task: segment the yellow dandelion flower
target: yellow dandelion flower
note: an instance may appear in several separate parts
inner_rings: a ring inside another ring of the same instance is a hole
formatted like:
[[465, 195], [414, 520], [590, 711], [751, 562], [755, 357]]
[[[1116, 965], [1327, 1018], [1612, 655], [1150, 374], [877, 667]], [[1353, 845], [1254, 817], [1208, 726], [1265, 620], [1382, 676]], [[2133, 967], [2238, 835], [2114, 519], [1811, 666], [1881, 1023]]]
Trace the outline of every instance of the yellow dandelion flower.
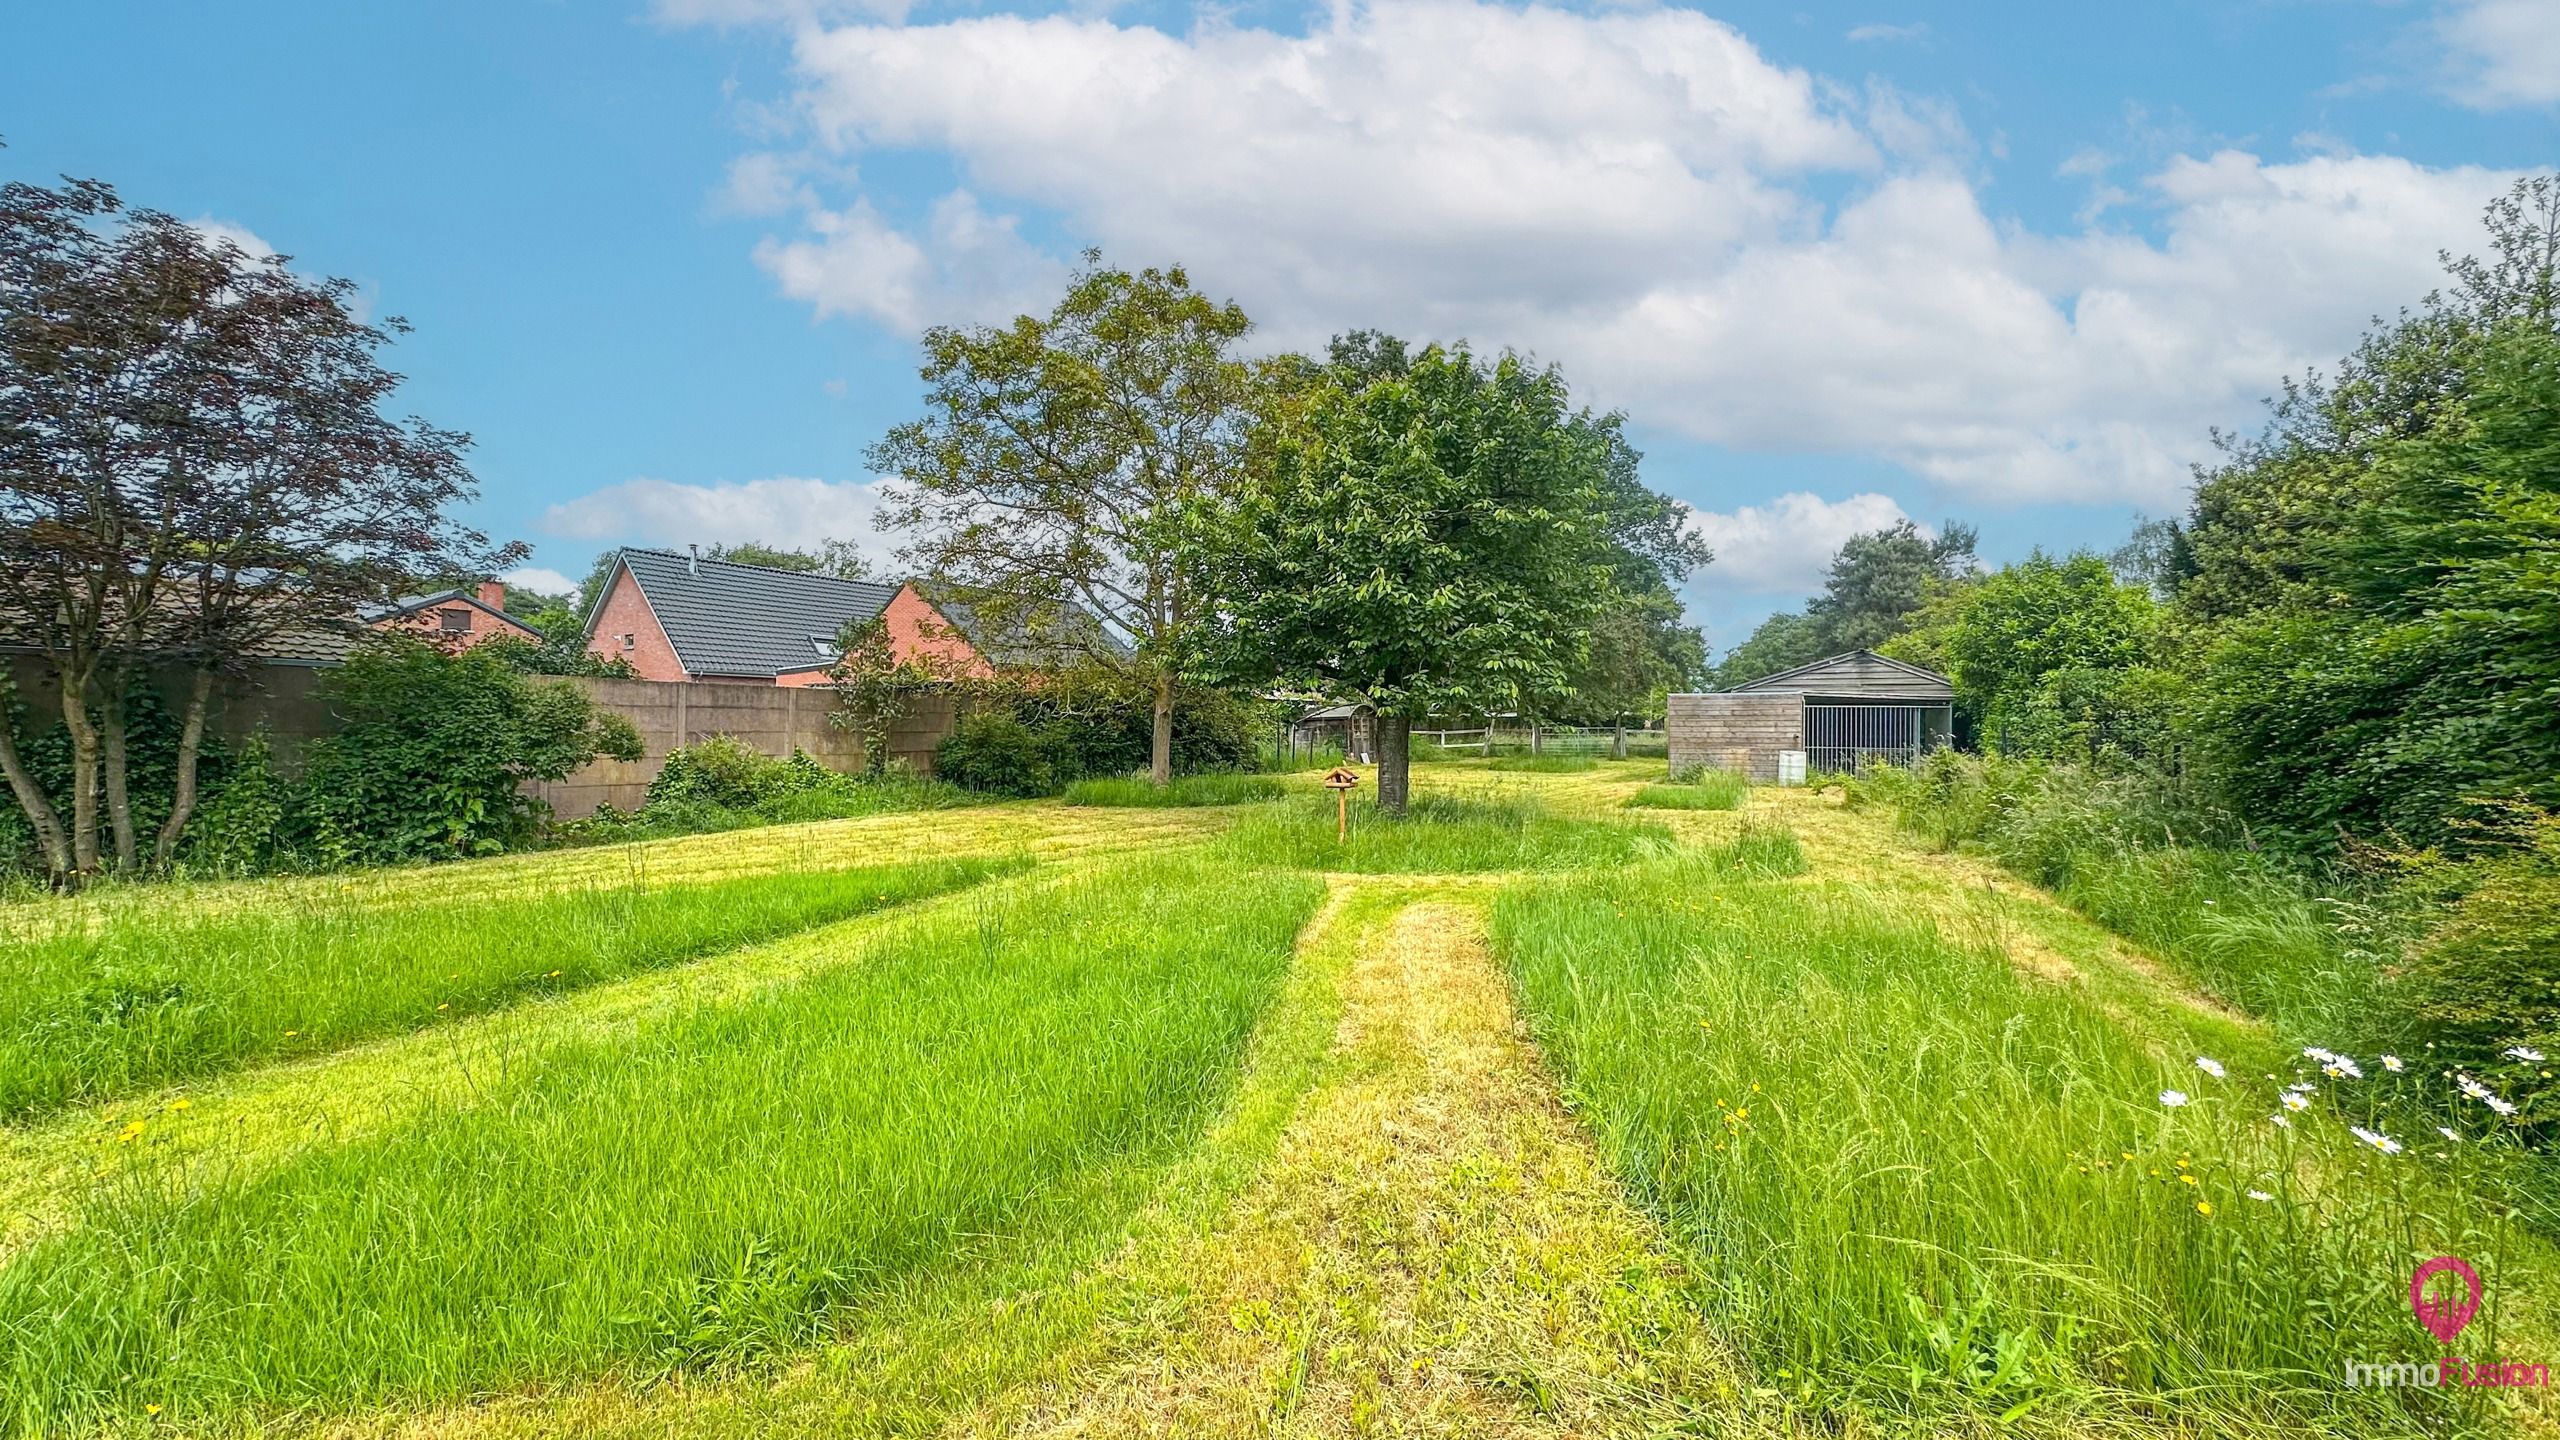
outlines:
[[191, 1108], [191, 1101], [183, 1096], [169, 1102], [167, 1109], [173, 1112], [182, 1111]]
[[2213, 1212], [2213, 1207], [2208, 1201], [2198, 1201], [2195, 1208], [2200, 1215], [2210, 1217]]
[[2200, 1184], [2197, 1178], [2191, 1175], [2181, 1175], [2179, 1178], [2185, 1183], [2192, 1185]]
[[147, 1416], [155, 1416], [159, 1414], [163, 1407], [156, 1403], [149, 1403], [144, 1406], [144, 1410]]
[[130, 1143], [140, 1138], [146, 1130], [146, 1121], [139, 1119], [134, 1119], [126, 1124], [115, 1136], [118, 1143]]
[[449, 1003], [445, 1004], [440, 1004], [435, 1008], [439, 1013], [450, 1009]]

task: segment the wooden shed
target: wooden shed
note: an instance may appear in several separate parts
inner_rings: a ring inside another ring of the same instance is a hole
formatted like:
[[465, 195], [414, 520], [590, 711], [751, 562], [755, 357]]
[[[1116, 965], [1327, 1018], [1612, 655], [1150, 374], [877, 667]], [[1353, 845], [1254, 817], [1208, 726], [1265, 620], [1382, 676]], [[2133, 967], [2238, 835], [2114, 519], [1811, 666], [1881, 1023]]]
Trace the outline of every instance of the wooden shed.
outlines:
[[1875, 760], [1908, 765], [1926, 751], [1949, 744], [1952, 731], [1952, 685], [1946, 675], [1861, 649], [1813, 662], [1724, 691], [1670, 696], [1667, 703], [1669, 758], [1674, 771], [1703, 764], [1738, 771], [1763, 784], [1777, 780], [1781, 751], [1804, 750], [1812, 771], [1850, 771]]

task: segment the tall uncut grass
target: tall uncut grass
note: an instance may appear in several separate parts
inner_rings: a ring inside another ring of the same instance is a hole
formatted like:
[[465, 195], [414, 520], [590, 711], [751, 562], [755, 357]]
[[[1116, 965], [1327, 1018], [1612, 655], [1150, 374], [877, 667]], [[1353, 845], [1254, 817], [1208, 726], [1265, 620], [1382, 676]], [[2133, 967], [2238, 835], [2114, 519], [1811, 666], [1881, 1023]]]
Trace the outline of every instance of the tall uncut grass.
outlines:
[[739, 1003], [671, 1014], [630, 1036], [564, 1052], [470, 1108], [424, 1112], [405, 1130], [316, 1151], [270, 1175], [183, 1192], [143, 1154], [77, 1226], [0, 1267], [0, 1391], [25, 1427], [74, 1429], [155, 1404], [173, 1424], [385, 1400], [431, 1401], [612, 1370], [635, 1374], [732, 1366], [808, 1343], [884, 1287], [925, 1284], [982, 1238], [1055, 1222], [1127, 1190], [1079, 1183], [1182, 1140], [1226, 1090], [1247, 1036], [1285, 971], [1294, 934], [1322, 895], [1317, 880], [1158, 858], [990, 892], [883, 933], [846, 963]]
[[1940, 751], [1911, 773], [1880, 769], [1857, 783], [1894, 806], [1899, 826], [1941, 848], [1975, 848], [2107, 927], [2166, 957], [2215, 997], [2269, 1021], [2294, 1042], [2368, 1052], [2417, 1045], [2406, 1013], [2385, 999], [2386, 968], [2401, 947], [2400, 916], [2245, 850], [2237, 824], [2148, 777], [2100, 777], [2076, 768], [1973, 758]]
[[917, 864], [764, 875], [687, 885], [594, 887], [485, 900], [447, 898], [393, 907], [320, 904], [287, 911], [226, 911], [185, 918], [155, 907], [119, 911], [93, 928], [77, 923], [0, 948], [0, 1117], [21, 1118], [274, 1057], [322, 1053], [361, 1040], [574, 989], [954, 889], [1019, 868], [1027, 861], [945, 860]]
[[1595, 757], [1584, 755], [1522, 753], [1496, 756], [1484, 767], [1495, 771], [1546, 774], [1584, 773], [1596, 770], [1601, 762]]
[[1234, 805], [1277, 799], [1286, 792], [1281, 780], [1267, 774], [1205, 774], [1177, 777], [1162, 787], [1143, 776], [1091, 778], [1069, 784], [1063, 802], [1070, 806], [1117, 807], [1193, 807]]
[[[1611, 1161], [1700, 1267], [1702, 1302], [1769, 1386], [1818, 1415], [1912, 1421], [2151, 1416], [2205, 1433], [2399, 1433], [2477, 1412], [2460, 1391], [2345, 1389], [2344, 1362], [2435, 1358], [2410, 1318], [2406, 1285], [2417, 1257], [2469, 1256], [2496, 1296], [2501, 1239], [2490, 1211], [2431, 1181], [2419, 1158], [2356, 1144], [2340, 1123], [2275, 1125], [2274, 1054], [2209, 1056], [2230, 1078], [2207, 1074], [2170, 1017], [2163, 1036], [2131, 1034], [2068, 987], [2022, 980], [1991, 940], [1949, 939], [1928, 916], [1884, 908], [1861, 892], [1727, 880], [1714, 864], [1685, 863], [1507, 891], [1496, 904], [1495, 935], [1533, 1025]], [[2495, 1317], [2485, 1315], [2465, 1354], [2497, 1354]]]
[[1648, 784], [1627, 800], [1628, 807], [1700, 810], [1734, 810], [1742, 807], [1748, 799], [1749, 787], [1748, 778], [1739, 773], [1708, 766], [1692, 766], [1675, 773], [1669, 782]]
[[1352, 802], [1350, 839], [1338, 843], [1336, 804], [1330, 795], [1261, 808], [1242, 816], [1217, 846], [1217, 852], [1244, 861], [1344, 872], [1447, 873], [1511, 870], [1554, 870], [1622, 864], [1670, 853], [1676, 842], [1659, 824], [1548, 817], [1530, 797], [1467, 799], [1435, 795], [1415, 795], [1404, 818], [1389, 815], [1367, 798]]

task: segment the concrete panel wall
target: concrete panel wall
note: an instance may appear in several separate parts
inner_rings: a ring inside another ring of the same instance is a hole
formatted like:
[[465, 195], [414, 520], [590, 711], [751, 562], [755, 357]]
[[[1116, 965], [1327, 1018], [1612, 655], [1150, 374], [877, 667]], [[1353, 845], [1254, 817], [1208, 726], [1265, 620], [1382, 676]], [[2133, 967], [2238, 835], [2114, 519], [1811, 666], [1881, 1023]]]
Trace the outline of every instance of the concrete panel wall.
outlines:
[[[580, 678], [573, 680], [603, 708], [628, 718], [640, 732], [645, 752], [639, 761], [600, 760], [560, 782], [534, 786], [533, 793], [564, 819], [582, 818], [606, 803], [625, 810], [639, 807], [670, 751], [715, 735], [726, 735], [766, 755], [782, 759], [796, 747], [827, 768], [853, 773], [864, 766], [859, 730], [833, 721], [842, 704], [831, 690], [773, 685], [768, 682], [682, 682]], [[934, 748], [952, 731], [957, 715], [950, 697], [922, 697], [891, 727], [889, 763], [931, 774]]]
[[[833, 690], [776, 686], [769, 682], [695, 683], [577, 677], [565, 681], [586, 690], [599, 706], [630, 719], [642, 737], [645, 755], [638, 762], [598, 761], [561, 781], [532, 788], [563, 819], [582, 818], [605, 804], [637, 809], [670, 750], [716, 734], [727, 734], [769, 756], [786, 757], [796, 746], [827, 767], [851, 773], [864, 765], [859, 731], [832, 723], [840, 703]], [[281, 768], [296, 771], [308, 742], [335, 730], [335, 721], [314, 690], [325, 671], [313, 666], [267, 665], [219, 694], [210, 728], [230, 742], [262, 729], [270, 736]], [[934, 750], [958, 719], [953, 698], [933, 695], [918, 699], [891, 728], [889, 762], [931, 774]], [[38, 730], [47, 729], [59, 716], [59, 700], [39, 657], [12, 654], [4, 659]], [[182, 704], [187, 677], [173, 671], [158, 678], [171, 706]]]
[[1666, 723], [1670, 767], [1674, 771], [1701, 764], [1739, 771], [1756, 783], [1775, 783], [1778, 751], [1803, 749], [1803, 699], [1796, 694], [1705, 693], [1668, 696]]

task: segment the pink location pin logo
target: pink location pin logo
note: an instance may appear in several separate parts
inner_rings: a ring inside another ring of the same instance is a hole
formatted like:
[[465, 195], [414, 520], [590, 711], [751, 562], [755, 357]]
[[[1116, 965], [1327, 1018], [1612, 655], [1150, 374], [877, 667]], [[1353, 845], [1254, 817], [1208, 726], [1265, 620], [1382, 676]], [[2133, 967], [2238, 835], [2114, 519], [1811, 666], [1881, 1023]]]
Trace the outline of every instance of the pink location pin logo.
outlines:
[[[2483, 1296], [2483, 1285], [2473, 1269], [2460, 1258], [2440, 1256], [2425, 1262], [2417, 1268], [2410, 1285], [2410, 1300], [2419, 1322], [2439, 1343], [2448, 1345], [2476, 1314]], [[2429, 1280], [2446, 1271], [2458, 1276], [2468, 1291], [2459, 1302], [2448, 1303], [2431, 1298], [2428, 1293]]]

